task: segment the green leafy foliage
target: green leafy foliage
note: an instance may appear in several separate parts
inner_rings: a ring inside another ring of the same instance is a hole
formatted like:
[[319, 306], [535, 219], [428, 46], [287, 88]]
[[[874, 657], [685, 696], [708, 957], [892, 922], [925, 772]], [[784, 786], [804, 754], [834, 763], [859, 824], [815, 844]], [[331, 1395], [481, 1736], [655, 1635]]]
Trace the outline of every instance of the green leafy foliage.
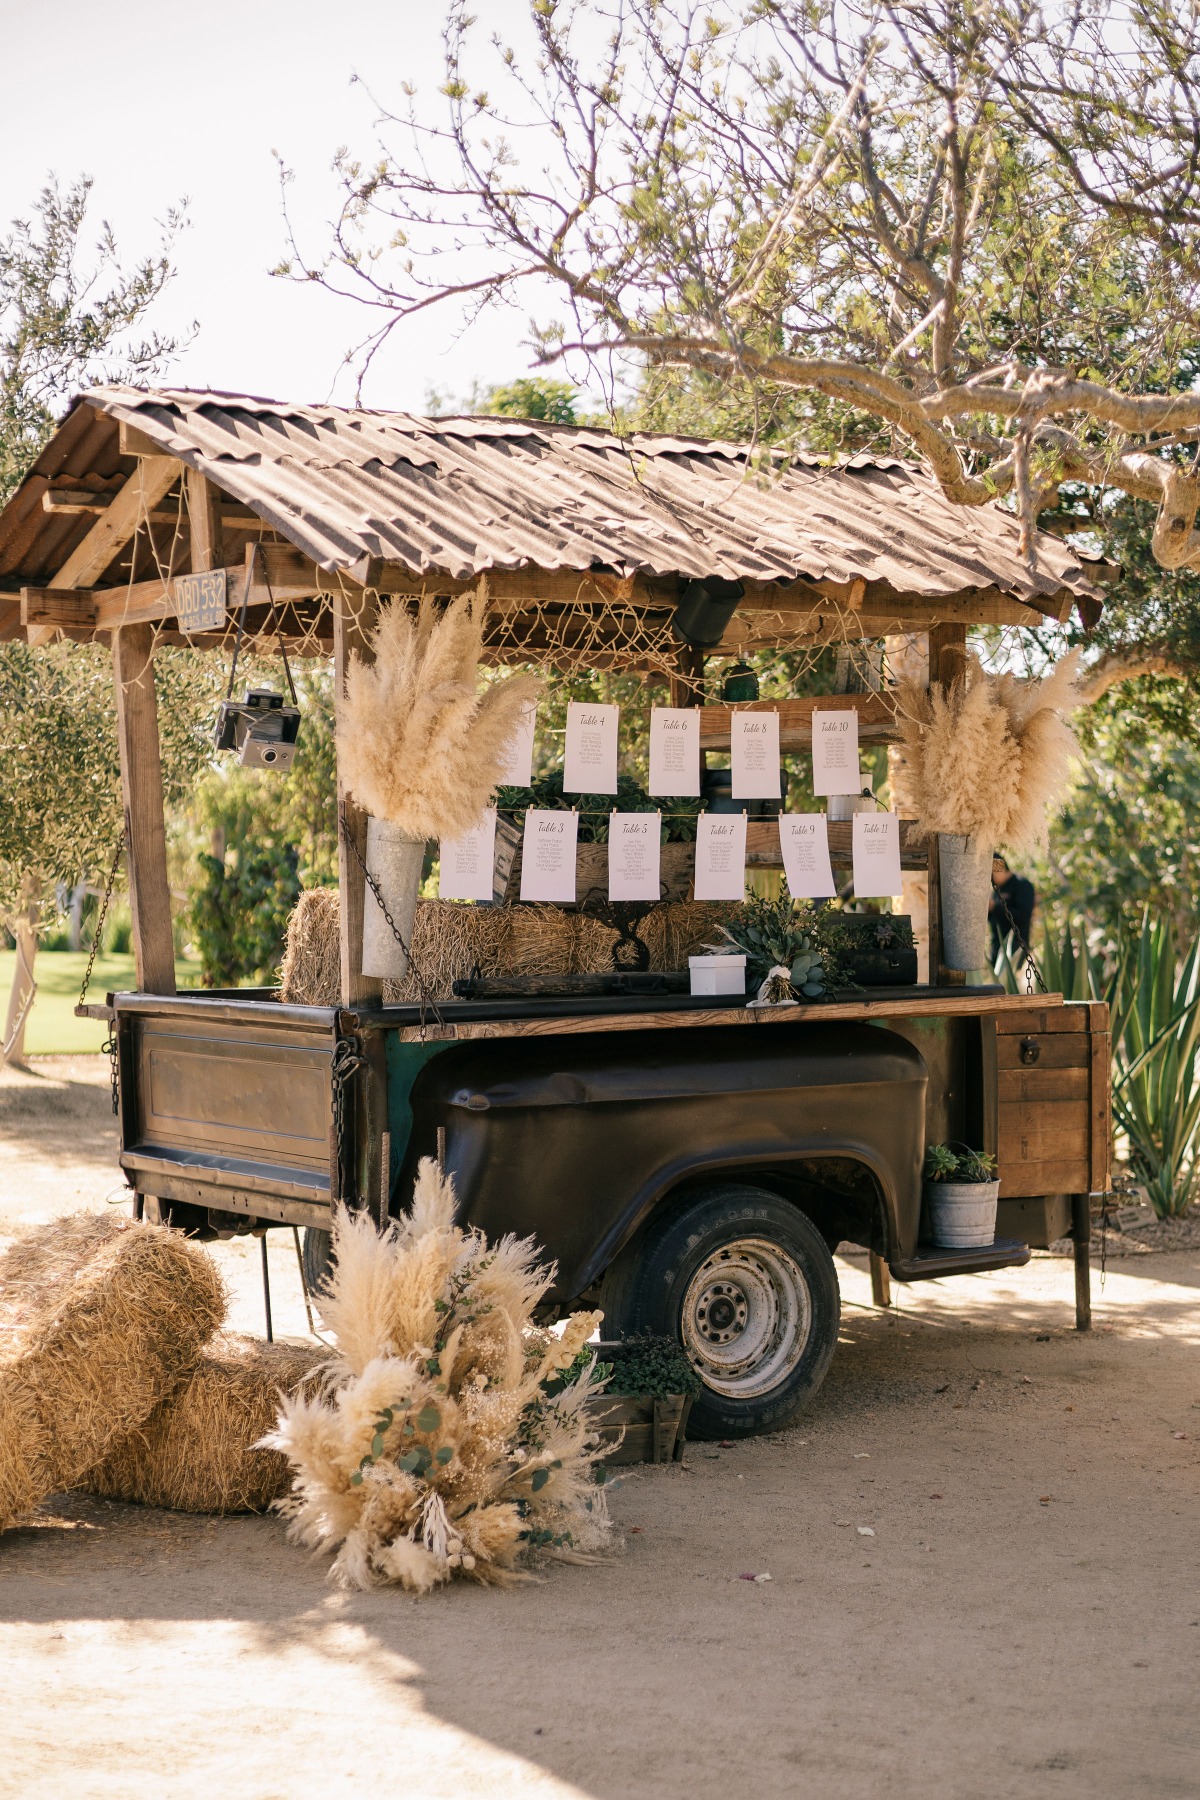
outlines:
[[631, 1335], [610, 1351], [612, 1373], [607, 1392], [617, 1395], [645, 1395], [661, 1398], [681, 1394], [697, 1397], [701, 1391], [701, 1382], [678, 1342], [672, 1338], [649, 1333]]
[[[0, 647], [0, 916], [12, 916], [19, 906], [36, 905], [44, 918], [51, 912], [54, 883], [104, 879], [123, 824], [111, 658], [102, 647], [65, 644], [39, 649], [12, 642]], [[177, 804], [195, 785], [209, 758], [209, 735], [219, 679], [209, 660], [187, 651], [165, 650], [156, 659], [164, 788], [167, 804]]]
[[101, 380], [145, 381], [160, 373], [178, 341], [153, 333], [142, 336], [144, 318], [172, 277], [171, 252], [186, 219], [179, 208], [168, 212], [158, 251], [124, 267], [111, 229], [103, 223], [90, 259], [82, 243], [92, 182], [84, 176], [64, 188], [53, 177], [41, 191], [29, 216], [16, 220], [0, 243], [0, 503], [7, 499], [51, 435], [62, 407], [71, 395]]
[[198, 857], [202, 878], [191, 893], [186, 918], [196, 954], [202, 963], [204, 985], [221, 988], [270, 983], [281, 959], [288, 917], [300, 892], [295, 850], [288, 844], [271, 843], [256, 847], [244, 836], [240, 844], [220, 858], [201, 851]]

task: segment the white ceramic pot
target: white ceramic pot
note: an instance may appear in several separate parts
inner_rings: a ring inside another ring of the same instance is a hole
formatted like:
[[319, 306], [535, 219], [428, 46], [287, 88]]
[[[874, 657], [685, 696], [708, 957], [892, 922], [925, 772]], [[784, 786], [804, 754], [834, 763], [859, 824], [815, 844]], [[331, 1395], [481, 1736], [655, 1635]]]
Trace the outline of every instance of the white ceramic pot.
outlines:
[[925, 1189], [934, 1243], [942, 1248], [970, 1248], [991, 1246], [995, 1241], [999, 1180], [987, 1182], [926, 1182]]
[[[413, 839], [388, 822], [371, 816], [368, 820], [366, 864], [406, 945], [411, 945], [425, 851], [425, 839]], [[364, 894], [362, 974], [379, 979], [403, 979], [408, 973], [408, 957], [397, 942], [369, 885]]]
[[941, 906], [942, 960], [947, 968], [961, 972], [982, 970], [988, 963], [986, 943], [993, 852], [991, 844], [982, 838], [940, 833], [938, 843]]

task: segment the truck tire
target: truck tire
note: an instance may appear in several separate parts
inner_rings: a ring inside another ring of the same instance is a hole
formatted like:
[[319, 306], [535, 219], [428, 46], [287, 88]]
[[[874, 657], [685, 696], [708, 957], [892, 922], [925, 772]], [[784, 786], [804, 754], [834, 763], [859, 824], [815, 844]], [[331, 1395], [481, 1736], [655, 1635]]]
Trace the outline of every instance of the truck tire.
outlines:
[[732, 1183], [694, 1192], [681, 1204], [653, 1218], [612, 1267], [603, 1284], [604, 1336], [618, 1338], [645, 1331], [677, 1338], [704, 1385], [691, 1411], [687, 1432], [696, 1439], [748, 1436], [780, 1427], [790, 1421], [822, 1383], [837, 1342], [841, 1299], [831, 1252], [819, 1230], [799, 1209], [768, 1190]]
[[305, 1284], [311, 1301], [318, 1302], [330, 1276], [333, 1264], [331, 1232], [320, 1228], [304, 1227], [302, 1247], [302, 1260]]

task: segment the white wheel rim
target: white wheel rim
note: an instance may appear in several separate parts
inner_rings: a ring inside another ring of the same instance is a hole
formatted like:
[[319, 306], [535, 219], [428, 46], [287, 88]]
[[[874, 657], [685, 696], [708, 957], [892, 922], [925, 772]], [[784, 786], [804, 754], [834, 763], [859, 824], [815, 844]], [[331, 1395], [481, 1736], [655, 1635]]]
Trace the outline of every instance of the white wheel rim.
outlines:
[[753, 1399], [779, 1386], [800, 1362], [812, 1328], [811, 1294], [802, 1268], [788, 1252], [768, 1240], [745, 1238], [732, 1241], [706, 1258], [691, 1278], [683, 1299], [681, 1322], [682, 1342], [691, 1362], [708, 1388], [730, 1398]]

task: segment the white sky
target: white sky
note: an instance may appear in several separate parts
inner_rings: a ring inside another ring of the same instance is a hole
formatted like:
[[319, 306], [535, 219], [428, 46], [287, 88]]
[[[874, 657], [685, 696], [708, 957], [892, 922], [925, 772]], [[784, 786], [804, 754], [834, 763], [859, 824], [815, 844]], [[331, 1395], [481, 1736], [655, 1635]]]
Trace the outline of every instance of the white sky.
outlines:
[[[412, 81], [436, 106], [445, 0], [209, 0], [200, 8], [127, 0], [99, 7], [94, 0], [5, 0], [0, 18], [0, 236], [12, 218], [26, 214], [51, 169], [65, 182], [82, 172], [93, 175], [94, 224], [107, 217], [127, 259], [155, 245], [155, 222], [173, 202], [187, 195], [192, 226], [177, 246], [178, 275], [153, 318], [160, 329], [177, 332], [196, 319], [200, 332], [169, 373], [171, 382], [304, 402], [351, 398], [351, 383], [337, 372], [345, 351], [365, 333], [365, 310], [315, 289], [270, 278], [267, 271], [285, 251], [274, 150], [297, 172], [288, 200], [301, 242], [314, 257], [323, 248], [337, 199], [329, 161], [341, 143], [369, 153], [374, 142], [370, 99], [350, 78], [358, 72], [384, 102], [401, 105], [401, 81]], [[464, 396], [473, 384], [506, 380], [530, 370], [526, 321], [512, 311], [483, 316], [459, 339], [454, 315], [435, 309], [399, 326], [363, 397], [372, 405], [421, 411], [430, 387]], [[527, 15], [526, 0], [480, 0], [481, 23], [504, 31]]]

